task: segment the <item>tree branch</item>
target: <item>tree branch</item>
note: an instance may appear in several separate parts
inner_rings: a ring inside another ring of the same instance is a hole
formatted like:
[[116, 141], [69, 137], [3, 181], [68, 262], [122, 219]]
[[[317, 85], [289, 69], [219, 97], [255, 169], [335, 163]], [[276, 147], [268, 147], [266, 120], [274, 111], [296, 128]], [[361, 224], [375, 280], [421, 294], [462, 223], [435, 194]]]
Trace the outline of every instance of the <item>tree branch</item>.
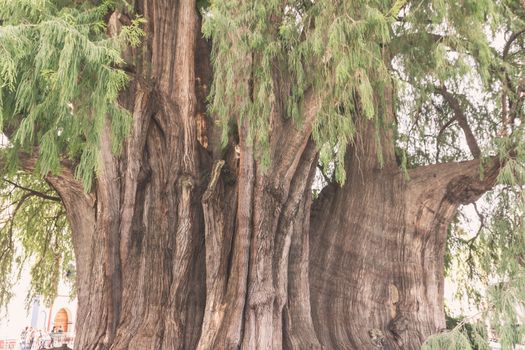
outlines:
[[[512, 90], [512, 83], [508, 72], [504, 67], [504, 79], [502, 87], [502, 94], [501, 98], [502, 108], [502, 125], [501, 134], [506, 136], [508, 132], [507, 129], [508, 125], [514, 120], [512, 116], [509, 119], [509, 107], [511, 110], [511, 114], [513, 114], [514, 106], [508, 106], [511, 102], [509, 101], [508, 94], [509, 90]], [[512, 45], [517, 38], [525, 32], [525, 28], [518, 31], [511, 34], [511, 35], [505, 44], [502, 54], [502, 60], [506, 61]], [[519, 95], [519, 88], [518, 93]]]
[[492, 157], [483, 164], [479, 158], [473, 160], [458, 162], [450, 162], [423, 166], [409, 171], [410, 184], [414, 189], [416, 193], [439, 190], [449, 202], [464, 205], [473, 203], [483, 194], [493, 188], [496, 183], [497, 177], [504, 163], [496, 157]]
[[[54, 200], [60, 197], [62, 201], [63, 197], [66, 193], [74, 193], [80, 197], [84, 197], [90, 203], [94, 203], [94, 197], [92, 193], [85, 193], [83, 186], [76, 178], [74, 174], [74, 169], [72, 163], [68, 160], [61, 160], [61, 167], [60, 172], [56, 175], [49, 174], [43, 178], [58, 192], [59, 197], [50, 196], [52, 198], [46, 198], [44, 199]], [[38, 158], [34, 154], [30, 154], [26, 152], [20, 152], [18, 155], [18, 165], [21, 170], [29, 173], [34, 172]], [[0, 169], [5, 169], [7, 163], [0, 151]], [[31, 189], [24, 188], [29, 191], [31, 193]], [[38, 195], [38, 193], [33, 193], [33, 195]]]
[[502, 58], [504, 61], [507, 57], [509, 53], [511, 47], [515, 40], [521, 35], [525, 33], [525, 28], [523, 28], [521, 29], [511, 34], [511, 35], [505, 44], [502, 54]]
[[23, 190], [35, 196], [39, 197], [43, 199], [57, 202], [61, 202], [61, 201], [60, 197], [54, 196], [49, 195], [42, 192], [31, 189], [20, 185], [14, 182], [7, 179], [3, 178], [3, 181], [8, 183], [19, 189]]
[[28, 199], [33, 195], [29, 193], [25, 193], [22, 197], [18, 202], [15, 207], [12, 213], [8, 222], [9, 224], [9, 229], [8, 227], [7, 232], [9, 239], [9, 245], [5, 247], [0, 255], [0, 260], [4, 258], [5, 254], [13, 247], [13, 237], [14, 223], [15, 217], [20, 209], [27, 200]]
[[463, 131], [469, 148], [471, 153], [474, 158], [479, 158], [481, 154], [481, 150], [469, 124], [466, 116], [461, 108], [459, 101], [456, 96], [452, 94], [444, 87], [438, 87], [434, 90], [441, 95], [451, 108], [454, 113], [454, 119], [457, 120], [459, 125]]
[[[423, 39], [429, 39], [435, 43], [443, 43], [447, 46], [454, 50], [458, 49], [457, 48], [449, 36], [441, 35], [432, 33], [424, 32], [419, 32], [415, 33], [411, 33], [393, 38], [390, 43], [391, 58], [403, 52], [401, 51], [403, 41], [405, 41], [407, 46], [415, 46], [421, 43], [421, 41], [426, 41]], [[454, 38], [456, 42], [458, 38]]]
[[[439, 162], [441, 146], [440, 148], [440, 139], [445, 130], [456, 121], [456, 117], [454, 116], [443, 125], [440, 129], [436, 137], [436, 162]], [[436, 105], [433, 103], [434, 108], [439, 112], [443, 112], [442, 111], [441, 107]]]

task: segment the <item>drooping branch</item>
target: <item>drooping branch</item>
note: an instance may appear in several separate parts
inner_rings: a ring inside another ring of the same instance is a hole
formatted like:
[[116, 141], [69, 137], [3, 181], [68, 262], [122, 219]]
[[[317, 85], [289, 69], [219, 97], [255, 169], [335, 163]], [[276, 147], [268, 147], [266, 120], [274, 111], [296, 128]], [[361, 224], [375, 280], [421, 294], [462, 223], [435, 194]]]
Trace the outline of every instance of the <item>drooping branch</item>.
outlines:
[[481, 154], [481, 151], [475, 136], [470, 126], [467, 118], [464, 112], [461, 108], [458, 98], [447, 90], [445, 87], [438, 87], [434, 90], [441, 95], [448, 104], [452, 110], [454, 114], [454, 119], [456, 120], [463, 131], [469, 148], [471, 153], [474, 158], [479, 158]]
[[28, 199], [32, 196], [30, 193], [25, 193], [17, 203], [13, 211], [10, 216], [9, 225], [8, 229], [7, 230], [7, 235], [9, 244], [6, 245], [2, 251], [0, 255], [0, 260], [2, 260], [6, 254], [13, 250], [14, 244], [13, 236], [14, 228], [14, 218], [17, 214], [20, 209]]
[[[457, 48], [457, 43], [459, 39], [450, 37], [451, 36], [437, 34], [428, 32], [419, 32], [415, 33], [411, 33], [400, 36], [394, 37], [390, 43], [391, 56], [394, 57], [402, 53], [403, 51], [403, 47], [416, 46], [420, 44], [421, 42], [430, 41], [437, 44], [443, 44], [449, 47], [454, 50], [458, 49]], [[467, 45], [468, 41], [463, 44]]]
[[[502, 135], [507, 135], [508, 132], [507, 129], [514, 119], [513, 115], [516, 109], [517, 103], [513, 103], [509, 99], [509, 91], [513, 90], [512, 83], [508, 71], [505, 70], [504, 79], [502, 89], [501, 104], [502, 102], [502, 126], [501, 131]], [[517, 40], [519, 36], [525, 33], [525, 28], [524, 28], [511, 34], [504, 47], [502, 53], [502, 60], [506, 62], [511, 48], [513, 43]]]
[[3, 181], [8, 183], [17, 188], [24, 191], [28, 192], [33, 195], [39, 197], [43, 199], [57, 202], [61, 202], [61, 201], [60, 197], [50, 195], [24, 186], [20, 185], [17, 183], [4, 178]]
[[[440, 140], [442, 135], [445, 131], [448, 128], [456, 121], [456, 117], [454, 116], [445, 123], [440, 129], [436, 137], [436, 161], [439, 161], [441, 148], [440, 145]], [[436, 109], [440, 107], [438, 106], [434, 106]]]

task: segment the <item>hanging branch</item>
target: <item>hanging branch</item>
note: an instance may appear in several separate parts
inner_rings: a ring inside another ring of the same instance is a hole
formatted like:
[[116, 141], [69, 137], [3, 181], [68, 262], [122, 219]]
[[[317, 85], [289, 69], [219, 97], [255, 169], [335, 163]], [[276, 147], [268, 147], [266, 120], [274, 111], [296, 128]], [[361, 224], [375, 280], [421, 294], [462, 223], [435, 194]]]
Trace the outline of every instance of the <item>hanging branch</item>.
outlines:
[[9, 222], [9, 226], [7, 230], [7, 234], [9, 242], [10, 243], [6, 246], [5, 246], [0, 255], [0, 260], [2, 260], [9, 251], [13, 249], [14, 243], [13, 239], [14, 225], [14, 219], [20, 209], [23, 205], [23, 204], [33, 195], [29, 193], [25, 193], [21, 198], [16, 205], [14, 209]]
[[[510, 77], [507, 71], [505, 69], [504, 79], [502, 89], [502, 119], [502, 125], [501, 134], [506, 137], [508, 133], [507, 129], [508, 125], [512, 122], [513, 118], [511, 116], [509, 119], [509, 108], [513, 110], [511, 103], [508, 96], [510, 90], [512, 90], [511, 81]], [[512, 45], [517, 38], [525, 32], [525, 28], [520, 30], [511, 34], [511, 35], [505, 44], [502, 54], [502, 60], [505, 62], [507, 59]]]

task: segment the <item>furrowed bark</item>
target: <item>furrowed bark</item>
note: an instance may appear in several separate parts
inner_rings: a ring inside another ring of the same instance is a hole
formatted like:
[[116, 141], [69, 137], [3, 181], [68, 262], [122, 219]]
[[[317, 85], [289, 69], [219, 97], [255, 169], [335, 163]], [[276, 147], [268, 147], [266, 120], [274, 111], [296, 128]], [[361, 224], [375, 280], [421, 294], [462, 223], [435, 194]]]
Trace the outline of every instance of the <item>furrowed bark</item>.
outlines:
[[[145, 2], [140, 10], [148, 19], [146, 30], [150, 33], [148, 46], [150, 55], [136, 61], [137, 71], [151, 79], [136, 80], [122, 99], [134, 113], [132, 133], [121, 156], [111, 154], [109, 134], [102, 137], [101, 166], [93, 194], [96, 199], [93, 229], [86, 244], [92, 246], [95, 254], [83, 257], [82, 264], [94, 267], [83, 278], [87, 286], [95, 282], [100, 287], [87, 296], [79, 295], [80, 310], [94, 310], [84, 324], [79, 323], [77, 347], [93, 349], [125, 349], [132, 347], [147, 349], [178, 349], [283, 348], [283, 328], [291, 348], [297, 348], [301, 338], [309, 339], [311, 345], [316, 343], [314, 334], [301, 334], [301, 329], [313, 329], [307, 304], [300, 304], [308, 295], [305, 238], [298, 232], [308, 227], [307, 211], [298, 209], [304, 200], [308, 204], [316, 153], [309, 137], [318, 102], [313, 92], [306, 95], [304, 124], [296, 127], [275, 108], [275, 116], [280, 122], [271, 138], [272, 167], [264, 172], [254, 155], [256, 146], [248, 138], [248, 126], [244, 125], [239, 134], [240, 159], [230, 150], [223, 157], [213, 148], [199, 153], [197, 141], [205, 148], [202, 130], [196, 131], [204, 108], [196, 107], [196, 88], [202, 101], [208, 74], [206, 65], [195, 59], [197, 23], [193, 5]], [[288, 285], [289, 253], [298, 250], [303, 267], [289, 266], [302, 271], [301, 275], [291, 277], [295, 284]], [[284, 307], [301, 316], [302, 325], [292, 321], [293, 315], [282, 325]], [[144, 63], [144, 59], [153, 61], [151, 71]], [[202, 72], [195, 72], [195, 60]], [[73, 224], [74, 235], [81, 230]], [[217, 159], [209, 169], [210, 158]], [[199, 44], [198, 51], [207, 48]], [[210, 135], [216, 135], [212, 125]], [[205, 255], [201, 250], [205, 240]], [[135, 51], [129, 55], [140, 57]], [[113, 23], [119, 16], [112, 16]]]
[[[228, 186], [225, 174], [216, 182], [216, 170], [212, 170], [211, 183], [203, 199], [203, 203], [206, 220], [207, 290], [206, 308], [199, 349], [226, 349], [235, 348], [254, 349], [283, 348], [283, 332], [312, 339], [315, 335], [301, 334], [300, 327], [313, 329], [307, 304], [301, 305], [296, 301], [292, 308], [297, 312], [303, 311], [303, 325], [283, 325], [283, 309], [290, 300], [287, 295], [308, 293], [307, 288], [300, 291], [290, 290], [288, 284], [289, 253], [294, 229], [298, 230], [297, 224], [291, 226], [291, 222], [304, 223], [305, 214], [297, 209], [304, 198], [304, 193], [310, 191], [312, 178], [309, 174], [315, 161], [315, 147], [309, 139], [314, 118], [318, 108], [317, 97], [310, 91], [304, 98], [305, 116], [303, 126], [293, 125], [289, 118], [285, 118], [277, 105], [273, 106], [272, 121], [272, 134], [270, 138], [270, 153], [272, 157], [270, 168], [264, 171], [254, 156], [256, 144], [249, 142], [247, 119], [239, 130], [239, 143], [240, 155], [236, 183], [238, 196], [234, 198]], [[235, 228], [228, 216], [232, 216], [231, 198], [237, 201]], [[294, 279], [303, 287], [308, 285], [307, 273]], [[235, 168], [234, 162], [227, 162], [225, 169]], [[224, 269], [225, 261], [230, 261], [228, 269]], [[297, 240], [304, 242], [304, 237], [296, 236]], [[221, 275], [221, 271], [226, 271], [226, 278]], [[216, 167], [220, 167], [221, 161], [215, 163]], [[220, 204], [220, 200], [231, 204]]]
[[[459, 205], [473, 202], [494, 185], [499, 168], [497, 160], [490, 161], [484, 178], [480, 180], [480, 160], [458, 163], [442, 164], [420, 168], [409, 172], [409, 179], [396, 167], [380, 167], [374, 156], [374, 126], [370, 122], [347, 154], [347, 181], [341, 189], [331, 185], [324, 189], [312, 211], [312, 224], [310, 240], [310, 279], [312, 315], [321, 344], [328, 349], [419, 349], [428, 336], [445, 328], [443, 297], [444, 257], [447, 228]], [[394, 144], [383, 143], [383, 149]]]
[[[283, 296], [281, 307], [284, 307], [282, 322], [283, 336], [282, 343], [274, 343], [273, 349], [320, 349], [321, 345], [318, 340], [311, 316], [308, 271], [309, 249], [308, 242], [310, 219], [310, 209], [312, 201], [311, 186], [315, 172], [315, 163], [311, 163], [309, 168], [304, 165], [310, 163], [308, 157], [314, 156], [314, 145], [310, 141], [306, 154], [307, 161], [302, 165], [303, 177], [309, 171], [306, 183], [300, 185], [298, 180], [292, 184], [294, 201], [289, 203], [284, 219], [281, 223], [284, 227], [278, 232], [288, 232], [286, 238], [281, 240], [286, 242], [288, 265], [284, 265], [275, 272], [277, 276], [281, 275], [281, 292]], [[274, 332], [278, 333], [278, 329]]]
[[[91, 193], [85, 194], [69, 169], [48, 179], [63, 200], [72, 229], [78, 273], [77, 349], [115, 350], [134, 349], [170, 350], [175, 349], [418, 349], [427, 336], [443, 327], [443, 258], [446, 228], [459, 204], [470, 203], [493, 185], [498, 167], [495, 161], [482, 181], [479, 177], [479, 161], [431, 166], [410, 171], [409, 181], [397, 167], [392, 132], [378, 127], [394, 123], [392, 89], [375, 99], [387, 101], [378, 111], [383, 120], [376, 124], [356, 116], [357, 136], [348, 150], [346, 162], [347, 181], [343, 187], [329, 184], [313, 204], [311, 191], [318, 155], [310, 134], [320, 105], [318, 92], [311, 89], [304, 92], [302, 124], [288, 118], [277, 93], [272, 103], [271, 130], [269, 141], [270, 166], [265, 170], [258, 160], [258, 142], [249, 137], [248, 119], [237, 116], [239, 135], [232, 134], [227, 149], [218, 146], [219, 125], [206, 112], [206, 96], [212, 73], [209, 61], [209, 45], [200, 36], [200, 25], [194, 1], [145, 0], [136, 2], [136, 11], [147, 19], [145, 30], [148, 35], [144, 47], [125, 53], [135, 68], [134, 79], [120, 101], [133, 112], [133, 128], [121, 155], [112, 154], [110, 133], [101, 135], [100, 168]], [[274, 71], [275, 92], [286, 93], [284, 78]], [[118, 12], [111, 17], [111, 30], [118, 31]], [[29, 169], [34, 160], [24, 160]]]
[[[194, 2], [179, 2], [144, 1], [140, 3], [137, 10], [147, 18], [146, 30], [149, 35], [146, 51], [129, 53], [143, 79], [135, 80], [123, 100], [133, 112], [132, 134], [125, 146], [125, 150], [119, 158], [111, 153], [111, 141], [108, 133], [101, 136], [100, 167], [93, 193], [96, 199], [91, 226], [70, 219], [75, 240], [82, 239], [84, 243], [75, 245], [80, 286], [85, 285], [92, 289], [79, 294], [79, 320], [77, 324], [76, 347], [82, 349], [176, 349], [194, 348], [198, 339], [202, 317], [204, 289], [190, 290], [202, 283], [202, 256], [200, 249], [203, 239], [200, 235], [203, 227], [200, 205], [199, 172], [195, 119], [195, 80], [194, 63], [195, 43], [198, 29]], [[118, 29], [118, 16], [113, 14], [109, 31]], [[83, 253], [88, 246], [92, 253]], [[91, 227], [89, 234], [82, 232]]]
[[[389, 129], [378, 129], [378, 124], [358, 117], [356, 141], [347, 149], [345, 167], [348, 179], [342, 188], [330, 183], [321, 193], [312, 210], [312, 223], [310, 235], [310, 283], [312, 315], [320, 343], [327, 349], [419, 349], [428, 336], [445, 328], [443, 297], [444, 258], [447, 229], [459, 205], [473, 202], [494, 185], [500, 166], [496, 160], [489, 160], [484, 179], [480, 178], [480, 160], [423, 167], [410, 171], [407, 178], [396, 164], [394, 154], [394, 137]], [[391, 87], [384, 91], [386, 103], [379, 112], [386, 126], [395, 121]], [[383, 165], [378, 158], [378, 150], [383, 156]], [[379, 143], [375, 136], [381, 134]], [[474, 146], [473, 154], [478, 155]]]
[[[238, 192], [233, 192], [219, 175], [220, 170], [224, 165], [224, 161], [217, 161], [214, 166], [208, 188], [203, 198], [203, 203], [206, 227], [207, 285], [206, 308], [199, 349], [227, 349], [240, 347], [247, 349], [268, 348], [283, 349], [283, 330], [292, 336], [314, 339], [316, 334], [301, 334], [301, 327], [313, 329], [307, 304], [300, 304], [300, 298], [308, 295], [306, 265], [302, 265], [303, 273], [292, 280], [303, 289], [297, 290], [294, 284], [288, 285], [288, 266], [299, 269], [288, 259], [294, 230], [299, 231], [308, 226], [307, 213], [300, 209], [309, 194], [316, 154], [314, 145], [305, 134], [300, 159], [288, 158], [288, 165], [296, 169], [291, 182], [287, 183], [287, 177], [276, 179], [262, 173], [253, 157], [252, 146], [247, 143], [245, 131], [241, 131], [240, 148], [245, 151], [240, 154], [238, 182]], [[283, 309], [288, 302], [294, 302], [290, 308], [298, 313], [302, 312], [303, 324], [283, 325]], [[294, 244], [294, 251], [304, 245], [304, 238], [297, 233]], [[231, 220], [232, 204], [237, 200], [235, 227]], [[273, 170], [267, 174], [276, 174]], [[292, 344], [289, 348], [298, 348]], [[303, 247], [302, 254], [307, 251]]]

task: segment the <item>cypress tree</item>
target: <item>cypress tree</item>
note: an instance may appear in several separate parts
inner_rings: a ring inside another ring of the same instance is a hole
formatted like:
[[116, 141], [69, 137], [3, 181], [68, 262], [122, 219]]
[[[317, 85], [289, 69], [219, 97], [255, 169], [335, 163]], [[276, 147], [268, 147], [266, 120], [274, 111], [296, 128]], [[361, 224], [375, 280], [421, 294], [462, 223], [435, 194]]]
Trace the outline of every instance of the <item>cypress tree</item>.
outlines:
[[[271, 0], [265, 1], [213, 0], [209, 1], [115, 0], [81, 2], [69, 0], [0, 0], [0, 127], [7, 140], [0, 150], [2, 211], [0, 269], [0, 302], [6, 304], [17, 270], [30, 261], [33, 280], [30, 294], [43, 294], [51, 301], [61, 276], [71, 276], [72, 259], [78, 303], [75, 349], [421, 349], [467, 349], [474, 338], [478, 349], [488, 345], [479, 331], [467, 334], [463, 322], [446, 332], [443, 293], [445, 272], [459, 274], [468, 283], [491, 284], [487, 294], [478, 296], [484, 317], [492, 322], [507, 349], [519, 341], [522, 332], [516, 308], [525, 301], [523, 243], [524, 127], [524, 72], [525, 5], [518, 0], [344, 1]], [[481, 225], [475, 235], [465, 234], [464, 208], [482, 198], [483, 208], [476, 211]]]

